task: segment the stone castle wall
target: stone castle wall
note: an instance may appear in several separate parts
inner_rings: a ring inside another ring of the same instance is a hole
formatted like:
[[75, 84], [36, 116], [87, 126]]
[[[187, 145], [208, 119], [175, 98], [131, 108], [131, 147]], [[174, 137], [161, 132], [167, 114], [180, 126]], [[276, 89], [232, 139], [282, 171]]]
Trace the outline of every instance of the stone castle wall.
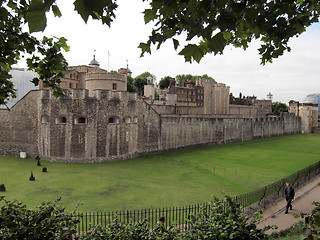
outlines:
[[38, 124], [38, 95], [39, 91], [33, 90], [26, 95], [12, 107], [10, 111], [3, 109], [0, 110], [0, 153], [6, 155], [12, 155], [19, 156], [20, 151], [27, 152], [31, 156], [36, 156], [38, 153], [38, 130], [37, 132]]
[[165, 150], [188, 147], [188, 146], [205, 145], [211, 145], [234, 142], [252, 140], [250, 139], [278, 136], [286, 134], [299, 133], [299, 119], [293, 114], [286, 113], [279, 117], [253, 118], [240, 118], [236, 116], [222, 116], [218, 117], [210, 116], [166, 116], [162, 117], [162, 130], [161, 134], [162, 140], [162, 149]]
[[1, 126], [10, 126], [1, 128], [0, 147], [0, 154], [18, 155], [20, 151], [25, 151], [31, 157], [38, 155], [43, 159], [66, 162], [96, 162], [120, 160], [146, 154], [202, 145], [211, 145], [295, 133], [300, 132], [300, 120], [293, 114], [285, 114], [280, 117], [252, 118], [245, 118], [234, 115], [206, 115], [202, 114], [196, 115], [161, 115], [154, 110], [152, 106], [134, 93], [99, 90], [94, 91], [92, 96], [88, 94], [88, 90], [71, 90], [61, 99], [53, 98], [49, 90], [31, 92], [9, 111], [0, 111]]

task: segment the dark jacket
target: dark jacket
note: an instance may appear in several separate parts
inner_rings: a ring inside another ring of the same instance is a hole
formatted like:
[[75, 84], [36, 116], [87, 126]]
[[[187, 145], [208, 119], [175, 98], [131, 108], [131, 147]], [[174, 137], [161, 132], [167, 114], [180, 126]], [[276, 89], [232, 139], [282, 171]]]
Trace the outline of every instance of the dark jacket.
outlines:
[[285, 187], [285, 198], [288, 199], [293, 199], [295, 194], [294, 190], [291, 186], [290, 188]]

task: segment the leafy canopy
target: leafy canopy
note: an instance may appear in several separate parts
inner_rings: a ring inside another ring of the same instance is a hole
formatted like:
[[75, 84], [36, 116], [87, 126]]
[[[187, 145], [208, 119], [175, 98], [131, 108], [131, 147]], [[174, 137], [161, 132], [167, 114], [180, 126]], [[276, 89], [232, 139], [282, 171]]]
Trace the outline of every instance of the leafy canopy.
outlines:
[[[38, 73], [39, 77], [32, 80], [35, 85], [39, 85], [39, 79], [43, 80], [44, 86], [55, 89], [54, 94], [56, 96], [62, 96], [62, 90], [59, 86], [60, 78], [63, 77], [63, 73], [67, 68], [67, 63], [61, 52], [64, 51], [68, 51], [69, 47], [67, 46], [65, 38], [49, 38], [45, 37], [41, 40], [39, 40], [22, 30], [22, 24], [26, 21], [34, 22], [36, 24], [31, 24], [30, 31], [34, 30], [46, 24], [37, 21], [39, 11], [35, 4], [37, 1], [32, 1], [28, 4], [26, 1], [0, 0], [0, 104], [6, 104], [8, 99], [16, 97], [16, 91], [13, 84], [10, 80], [11, 76], [9, 72], [12, 68], [12, 65], [16, 64], [21, 57], [27, 53], [32, 55], [26, 59], [28, 68]], [[45, 3], [41, 8], [46, 9]]]
[[[207, 53], [222, 54], [225, 47], [229, 45], [246, 49], [252, 40], [257, 39], [261, 41], [259, 52], [261, 56], [261, 63], [272, 62], [273, 59], [283, 55], [285, 51], [290, 51], [289, 41], [293, 36], [298, 36], [306, 30], [312, 23], [319, 22], [320, 0], [314, 0], [273, 1], [267, 0], [179, 0], [171, 1], [155, 0], [142, 0], [150, 3], [150, 8], [144, 10], [145, 23], [154, 22], [155, 25], [147, 41], [139, 45], [142, 57], [146, 52], [151, 54], [151, 46], [156, 45], [158, 50], [164, 42], [171, 39], [176, 51], [180, 45], [179, 37], [186, 41], [186, 45], [182, 47], [179, 54], [184, 56], [186, 61], [190, 62], [194, 61], [199, 62]], [[61, 52], [69, 50], [65, 39], [45, 38], [41, 41], [36, 39], [29, 34], [33, 32], [42, 31], [46, 28], [46, 13], [52, 11], [56, 17], [60, 17], [61, 13], [55, 0], [0, 0], [0, 104], [6, 104], [8, 98], [15, 97], [15, 90], [9, 72], [14, 64], [26, 53], [33, 54], [30, 60], [27, 60], [29, 70], [35, 70], [39, 75], [39, 79], [33, 79], [34, 84], [38, 84], [40, 78], [44, 81], [45, 86], [54, 88], [56, 97], [62, 95], [62, 91], [59, 87], [60, 78], [68, 66]], [[117, 8], [117, 0], [74, 0], [75, 9], [86, 23], [90, 17], [96, 19], [109, 26], [116, 17], [115, 12]], [[28, 24], [30, 33], [24, 32], [21, 27], [24, 23]]]
[[272, 113], [276, 115], [280, 115], [281, 112], [288, 112], [289, 108], [288, 107], [285, 103], [279, 102], [272, 102]]
[[182, 81], [184, 80], [189, 81], [193, 81], [195, 83], [197, 79], [201, 78], [202, 79], [206, 79], [214, 81], [216, 83], [217, 83], [212, 77], [207, 75], [208, 74], [201, 75], [203, 76], [198, 75], [184, 74], [180, 74], [175, 77], [177, 85], [182, 86]]
[[170, 84], [170, 80], [173, 78], [169, 76], [164, 76], [166, 77], [161, 78], [159, 82], [159, 88], [162, 89], [168, 88]]
[[273, 59], [283, 55], [285, 51], [290, 51], [288, 44], [291, 37], [298, 36], [304, 32], [307, 27], [314, 23], [319, 21], [320, 1], [316, 0], [275, 1], [265, 0], [180, 0], [172, 1], [152, 0], [150, 3], [151, 8], [145, 10], [144, 15], [145, 23], [155, 21], [155, 26], [147, 42], [139, 45], [142, 51], [142, 55], [147, 52], [151, 53], [151, 45], [156, 45], [158, 49], [167, 39], [172, 39], [174, 47], [176, 51], [180, 43], [177, 37], [180, 36], [188, 43], [182, 49], [179, 54], [184, 56], [186, 61], [191, 62], [194, 60], [200, 62], [203, 56], [209, 53], [218, 54], [222, 54], [226, 46], [231, 45], [245, 49], [252, 40], [257, 39], [262, 42], [258, 52], [261, 56], [261, 63], [272, 62]]

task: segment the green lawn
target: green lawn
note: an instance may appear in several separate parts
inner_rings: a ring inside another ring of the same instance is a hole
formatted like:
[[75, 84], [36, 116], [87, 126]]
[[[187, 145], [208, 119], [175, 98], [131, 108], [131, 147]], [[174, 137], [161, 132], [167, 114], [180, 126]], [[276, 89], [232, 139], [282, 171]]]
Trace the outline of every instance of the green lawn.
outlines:
[[[207, 147], [191, 150], [141, 157], [129, 160], [111, 163], [87, 164], [72, 164], [56, 163], [41, 161], [42, 165], [48, 167], [48, 173], [41, 173], [42, 167], [37, 167], [35, 159], [22, 159], [6, 156], [0, 156], [0, 183], [6, 184], [7, 190], [4, 194], [8, 200], [18, 199], [32, 208], [38, 205], [44, 200], [54, 200], [61, 196], [62, 202], [69, 210], [73, 210], [77, 203], [84, 203], [79, 209], [80, 212], [91, 211], [101, 211], [125, 209], [138, 209], [177, 206], [204, 202], [211, 199], [211, 193], [219, 197], [225, 192], [231, 195], [238, 195], [255, 190], [304, 168], [320, 160], [320, 135], [312, 134], [295, 135], [256, 140], [240, 143]], [[30, 171], [33, 171], [36, 181], [29, 181]]]

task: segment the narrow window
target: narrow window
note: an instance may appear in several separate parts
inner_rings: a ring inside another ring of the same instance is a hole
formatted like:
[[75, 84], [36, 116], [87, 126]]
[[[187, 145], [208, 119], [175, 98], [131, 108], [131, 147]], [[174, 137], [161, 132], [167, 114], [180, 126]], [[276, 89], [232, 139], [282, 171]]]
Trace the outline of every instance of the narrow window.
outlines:
[[69, 88], [72, 88], [72, 83], [69, 83]]
[[83, 139], [81, 135], [79, 133], [78, 136], [78, 143], [81, 144], [83, 143]]
[[66, 122], [66, 117], [58, 117], [55, 119], [55, 123], [58, 124], [65, 124]]
[[133, 117], [133, 123], [137, 123], [138, 122], [138, 118], [137, 117]]
[[117, 90], [117, 83], [113, 83], [112, 85], [112, 89], [115, 90]]
[[75, 124], [87, 124], [87, 119], [84, 117], [78, 117], [80, 118], [75, 118]]
[[110, 117], [109, 120], [109, 124], [119, 124], [119, 119], [115, 117]]
[[125, 117], [124, 119], [124, 123], [127, 124], [129, 124], [131, 121], [130, 117]]
[[41, 119], [41, 123], [43, 124], [47, 124], [49, 121], [48, 116], [42, 116]]

